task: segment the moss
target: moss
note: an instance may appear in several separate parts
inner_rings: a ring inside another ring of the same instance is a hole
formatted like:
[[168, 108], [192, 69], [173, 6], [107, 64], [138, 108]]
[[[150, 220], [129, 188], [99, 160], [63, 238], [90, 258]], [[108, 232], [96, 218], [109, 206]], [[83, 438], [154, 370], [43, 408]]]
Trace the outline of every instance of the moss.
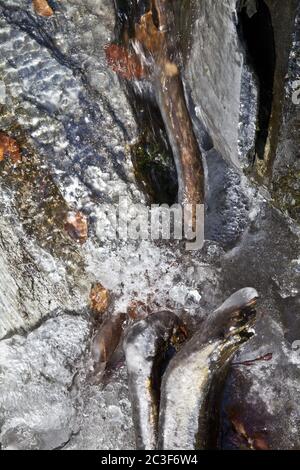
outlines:
[[148, 197], [150, 203], [164, 203], [171, 204], [175, 202], [178, 188], [177, 185], [177, 178], [172, 155], [168, 148], [164, 145], [163, 141], [154, 136], [149, 132], [144, 132], [138, 142], [131, 146], [131, 155], [135, 173], [136, 180], [141, 189]]

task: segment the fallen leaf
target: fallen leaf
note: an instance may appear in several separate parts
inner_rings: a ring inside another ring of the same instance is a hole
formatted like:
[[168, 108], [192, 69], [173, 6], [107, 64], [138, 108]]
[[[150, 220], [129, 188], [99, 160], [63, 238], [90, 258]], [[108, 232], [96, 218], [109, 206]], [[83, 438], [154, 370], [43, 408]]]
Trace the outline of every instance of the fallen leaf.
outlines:
[[95, 364], [95, 368], [96, 372], [101, 372], [105, 369], [106, 365], [112, 356], [116, 349], [120, 341], [123, 331], [123, 325], [126, 319], [126, 314], [120, 313], [112, 317], [106, 319], [101, 325], [93, 339], [91, 349], [92, 357]]
[[69, 212], [66, 219], [65, 228], [70, 237], [82, 244], [87, 240], [88, 236], [88, 224], [86, 216], [80, 212]]
[[149, 314], [150, 313], [149, 308], [144, 302], [137, 300], [133, 300], [129, 305], [127, 309], [127, 313], [129, 317], [133, 320], [138, 320], [145, 319]]
[[236, 432], [241, 436], [247, 439], [248, 441], [248, 436], [245, 428], [243, 423], [237, 418], [233, 418], [232, 417], [231, 422]]
[[47, 0], [33, 0], [33, 6], [36, 13], [41, 16], [45, 17], [49, 17], [53, 15], [54, 13], [53, 9], [50, 7]]
[[152, 11], [149, 11], [141, 17], [140, 22], [135, 25], [135, 38], [144, 46], [145, 50], [153, 54], [162, 54], [165, 46], [165, 32], [159, 30], [154, 23]]
[[0, 161], [4, 160], [6, 156], [10, 157], [13, 162], [13, 163], [17, 163], [21, 161], [21, 155], [19, 146], [15, 140], [6, 134], [2, 132], [0, 132]]
[[131, 79], [142, 79], [146, 75], [146, 71], [142, 65], [137, 55], [128, 51], [125, 47], [114, 44], [109, 44], [104, 47], [106, 57], [108, 64], [114, 72], [118, 73], [122, 78]]
[[253, 442], [253, 446], [255, 450], [269, 450], [270, 448], [268, 443], [265, 438], [266, 437], [260, 436], [262, 435], [258, 435], [254, 437]]
[[269, 450], [269, 445], [264, 434], [260, 432], [248, 432], [244, 424], [238, 416], [232, 415], [230, 419], [232, 425], [234, 429], [238, 436], [245, 440], [249, 449], [256, 450]]
[[90, 294], [90, 307], [93, 312], [99, 315], [101, 315], [105, 313], [108, 307], [110, 298], [108, 290], [103, 287], [101, 283], [96, 283], [92, 286]]

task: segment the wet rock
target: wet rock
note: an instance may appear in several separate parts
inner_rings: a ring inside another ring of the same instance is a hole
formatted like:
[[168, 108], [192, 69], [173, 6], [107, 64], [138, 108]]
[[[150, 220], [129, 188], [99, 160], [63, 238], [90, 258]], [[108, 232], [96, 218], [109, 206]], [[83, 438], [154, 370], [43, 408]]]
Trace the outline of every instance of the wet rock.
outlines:
[[253, 288], [245, 288], [233, 294], [217, 309], [209, 314], [205, 322], [189, 341], [185, 343], [168, 365], [162, 380], [160, 404], [158, 449], [175, 450], [212, 449], [216, 447], [216, 437], [219, 419], [219, 394], [225, 380], [229, 365], [234, 355], [239, 348], [252, 337], [251, 328], [255, 322], [256, 314], [255, 307], [258, 294]]
[[[240, 448], [241, 442], [232, 444], [237, 436], [230, 424], [230, 412], [237, 412], [251, 438], [254, 434], [263, 435], [270, 449], [294, 449], [300, 446], [298, 429], [300, 416], [297, 402], [300, 391], [299, 386], [299, 354], [292, 349], [293, 342], [297, 340], [299, 328], [299, 319], [297, 313], [299, 309], [299, 296], [296, 288], [299, 284], [297, 274], [286, 268], [293, 265], [294, 253], [299, 251], [300, 244], [297, 226], [287, 221], [277, 210], [270, 208], [267, 204], [263, 204], [249, 230], [242, 239], [239, 245], [226, 255], [222, 264], [227, 277], [223, 279], [225, 289], [232, 284], [230, 279], [235, 279], [235, 286], [243, 286], [251, 280], [260, 293], [264, 293], [261, 297], [261, 307], [258, 311], [258, 318], [256, 327], [257, 335], [238, 355], [235, 362], [241, 363], [272, 354], [272, 359], [267, 361], [255, 361], [251, 366], [239, 365], [232, 368], [224, 394], [224, 412], [222, 448]], [[284, 427], [284, 433], [277, 433], [280, 426]], [[270, 237], [271, 233], [276, 233], [277, 237]]]
[[140, 450], [155, 450], [157, 442], [161, 378], [164, 371], [169, 361], [186, 337], [183, 323], [180, 320], [173, 312], [165, 311], [160, 312], [156, 312], [144, 320], [134, 323], [128, 330], [125, 335], [124, 342], [124, 350], [128, 374], [129, 390], [133, 413], [133, 420], [135, 428], [136, 438], [136, 448]]
[[[33, 13], [31, 0], [0, 2], [0, 27], [1, 31], [0, 64], [1, 77], [0, 92], [1, 131], [14, 138], [21, 144], [25, 165], [14, 169], [7, 157], [1, 162], [0, 187], [1, 214], [0, 233], [0, 338], [8, 337], [17, 332], [23, 335], [51, 316], [54, 310], [80, 312], [87, 307], [91, 284], [99, 280], [105, 284], [105, 272], [101, 272], [101, 265], [94, 269], [93, 262], [102, 253], [95, 232], [99, 203], [114, 202], [122, 193], [132, 199], [141, 197], [133, 182], [133, 169], [126, 152], [126, 145], [136, 134], [136, 127], [125, 96], [114, 73], [107, 68], [104, 47], [112, 38], [114, 26], [114, 12], [110, 1], [83, 2], [74, 0], [55, 3], [55, 15], [44, 18]], [[119, 380], [113, 391], [97, 395], [99, 391], [82, 386], [78, 400], [86, 397], [87, 416], [69, 397], [68, 387], [72, 385], [69, 379], [58, 386], [49, 384], [47, 378], [37, 384], [34, 374], [38, 374], [39, 366], [34, 362], [34, 372], [28, 376], [23, 395], [15, 396], [15, 406], [4, 398], [16, 388], [19, 375], [15, 367], [6, 367], [1, 380], [3, 384], [2, 405], [0, 410], [2, 429], [1, 439], [2, 446], [24, 448], [53, 448], [65, 444], [78, 429], [88, 424], [89, 432], [78, 437], [81, 447], [109, 446], [114, 447], [130, 440], [130, 404], [126, 400], [126, 382]], [[70, 210], [91, 216], [92, 225], [90, 239], [84, 247], [72, 240], [64, 230], [65, 217]], [[77, 342], [77, 334], [90, 331], [85, 320], [83, 327], [80, 317], [74, 316], [73, 321], [78, 328], [68, 329], [69, 340], [80, 344], [80, 352], [90, 344], [84, 336]], [[55, 369], [51, 378], [54, 382], [64, 374], [60, 356], [49, 351], [49, 360]], [[49, 319], [43, 325], [50, 341], [64, 332], [64, 326], [54, 330]], [[126, 304], [136, 286], [130, 282], [137, 276], [132, 270], [132, 275], [124, 274], [129, 280], [124, 289], [129, 292]], [[18, 355], [17, 349], [10, 349], [10, 357], [22, 367], [24, 358]], [[112, 249], [108, 248], [102, 266], [115, 261]], [[121, 264], [132, 257], [132, 250], [125, 248], [121, 256]], [[74, 374], [78, 356], [70, 354], [70, 366]], [[38, 362], [41, 351], [30, 342], [30, 347]], [[112, 276], [122, 291], [121, 282], [112, 265]], [[99, 429], [106, 430], [103, 439], [99, 439]], [[32, 397], [37, 397], [31, 409]], [[82, 368], [89, 370], [89, 363]], [[123, 434], [120, 429], [125, 421]]]
[[190, 7], [182, 7], [181, 14], [186, 15], [185, 9], [191, 8], [190, 39], [190, 47], [186, 54], [185, 79], [192, 98], [196, 116], [201, 120], [212, 139], [216, 150], [237, 168], [241, 167], [238, 150], [238, 138], [240, 107], [240, 94], [244, 59], [238, 36], [237, 25], [236, 0], [226, 0], [221, 4], [217, 4], [212, 0], [198, 2], [193, 0]]
[[75, 434], [64, 448], [66, 450], [77, 450], [75, 449], [89, 450], [93, 449], [98, 450], [134, 450], [135, 444], [133, 425], [131, 415], [131, 406], [128, 395], [126, 366], [122, 366], [114, 372], [112, 383], [109, 383], [103, 391], [99, 386], [87, 387], [84, 383], [86, 379], [82, 377], [82, 386], [83, 392], [80, 398], [81, 407], [78, 412], [78, 422], [80, 426], [80, 432]]
[[228, 165], [226, 161], [214, 149], [207, 153], [206, 158], [208, 177], [208, 182], [206, 196], [207, 212], [206, 217], [205, 232], [206, 238], [216, 241], [227, 248], [234, 246], [237, 242], [249, 223], [250, 216], [253, 205], [253, 198], [255, 198], [255, 188], [250, 188], [246, 181], [246, 177], [240, 174], [234, 169]]
[[[245, 170], [268, 188], [278, 208], [299, 219], [299, 149], [299, 105], [297, 97], [299, 74], [299, 1], [293, 0], [279, 4], [275, 0], [240, 2], [233, 0], [227, 0], [219, 5], [209, 1], [191, 2], [189, 7], [177, 6], [185, 20], [181, 26], [185, 38], [189, 37], [188, 31], [192, 31], [188, 41], [189, 47], [184, 52], [186, 92], [191, 98], [190, 109], [194, 119], [194, 125], [199, 127], [199, 119], [211, 137], [215, 149], [228, 161], [239, 170]], [[220, 35], [220, 27], [224, 33]]]
[[[126, 161], [124, 150], [125, 141], [134, 135], [134, 124], [124, 95], [113, 72], [108, 72], [103, 47], [107, 42], [114, 26], [114, 14], [110, 2], [99, 2], [80, 7], [78, 2], [66, 2], [58, 7], [55, 16], [45, 20], [31, 13], [29, 1], [24, 3], [13, 0], [0, 4], [1, 42], [0, 58], [1, 82], [5, 89], [1, 106], [2, 132], [17, 138], [24, 150], [25, 165], [16, 171], [6, 163], [1, 175], [1, 208], [5, 217], [0, 228], [3, 253], [2, 288], [0, 297], [3, 306], [1, 337], [17, 329], [31, 327], [55, 307], [81, 309], [85, 304], [91, 284], [95, 279], [92, 273], [87, 274], [85, 267], [86, 260], [82, 249], [64, 233], [64, 223], [68, 212], [94, 214], [94, 198], [105, 198], [106, 188], [110, 186], [118, 190], [131, 193], [131, 181], [128, 189], [122, 179], [132, 179], [130, 163]], [[75, 238], [84, 241], [86, 237], [86, 224], [83, 218], [68, 226]], [[85, 32], [78, 41], [78, 31]], [[111, 193], [110, 199], [116, 197]]]
[[[264, 0], [270, 12], [274, 37], [274, 43], [276, 58], [274, 77], [272, 106], [268, 136], [268, 140], [263, 157], [264, 161], [260, 166], [259, 171], [265, 179], [272, 180], [272, 176], [274, 171], [274, 163], [277, 159], [277, 165], [284, 167], [294, 164], [299, 146], [299, 142], [296, 130], [299, 119], [299, 111], [293, 102], [291, 89], [293, 83], [299, 76], [299, 38], [299, 15], [300, 13], [298, 0], [289, 0], [284, 4], [279, 4], [273, 0]], [[286, 145], [289, 149], [286, 156], [282, 151], [282, 145]], [[284, 123], [289, 121], [288, 126]]]
[[300, 72], [300, 59], [299, 55], [300, 33], [300, 8], [299, 4], [293, 26], [292, 45], [289, 55], [287, 69], [284, 78], [284, 91], [282, 101], [282, 110], [280, 120], [280, 131], [276, 138], [277, 145], [274, 149], [271, 182], [272, 194], [277, 206], [298, 221], [300, 220], [299, 199], [300, 189], [299, 185], [300, 175], [300, 167], [299, 150], [300, 146], [299, 137], [300, 107], [297, 92], [299, 88]]

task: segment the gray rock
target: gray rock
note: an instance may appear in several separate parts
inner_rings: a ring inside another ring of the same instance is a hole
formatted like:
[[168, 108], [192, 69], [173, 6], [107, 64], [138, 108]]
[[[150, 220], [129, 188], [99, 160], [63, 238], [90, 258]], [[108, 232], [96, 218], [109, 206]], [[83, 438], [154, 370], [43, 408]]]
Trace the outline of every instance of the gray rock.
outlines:
[[216, 150], [236, 168], [240, 168], [238, 147], [240, 106], [240, 94], [244, 60], [241, 45], [238, 38], [237, 25], [236, 0], [226, 0], [219, 4], [211, 0], [206, 1], [192, 2], [193, 15], [191, 44], [185, 69], [185, 78], [190, 88], [197, 116], [201, 120], [212, 139]]

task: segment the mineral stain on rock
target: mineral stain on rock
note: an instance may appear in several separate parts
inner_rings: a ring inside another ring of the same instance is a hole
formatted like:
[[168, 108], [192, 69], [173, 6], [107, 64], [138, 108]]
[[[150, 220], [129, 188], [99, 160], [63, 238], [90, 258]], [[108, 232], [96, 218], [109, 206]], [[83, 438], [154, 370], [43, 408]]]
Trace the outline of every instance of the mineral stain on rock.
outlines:
[[146, 318], [151, 314], [151, 310], [148, 305], [147, 306], [144, 302], [137, 300], [132, 300], [128, 306], [127, 309], [127, 313], [130, 319], [134, 321], [141, 320]]

